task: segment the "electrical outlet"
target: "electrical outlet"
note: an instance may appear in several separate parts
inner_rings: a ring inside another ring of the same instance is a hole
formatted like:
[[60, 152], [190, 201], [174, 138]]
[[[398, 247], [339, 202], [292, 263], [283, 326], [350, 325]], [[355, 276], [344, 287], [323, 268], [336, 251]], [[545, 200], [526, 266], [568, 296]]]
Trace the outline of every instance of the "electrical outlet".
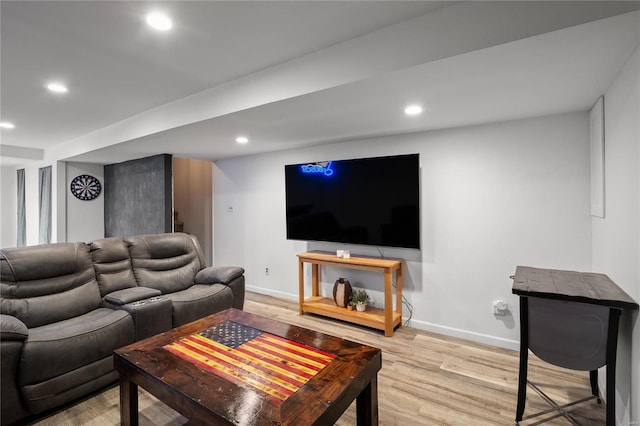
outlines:
[[228, 213], [232, 213], [234, 212], [234, 208], [233, 205], [228, 205]]
[[509, 308], [507, 302], [501, 299], [493, 301], [493, 314], [497, 316], [503, 316], [507, 314]]
[[265, 275], [269, 275], [270, 273], [269, 267], [265, 267]]

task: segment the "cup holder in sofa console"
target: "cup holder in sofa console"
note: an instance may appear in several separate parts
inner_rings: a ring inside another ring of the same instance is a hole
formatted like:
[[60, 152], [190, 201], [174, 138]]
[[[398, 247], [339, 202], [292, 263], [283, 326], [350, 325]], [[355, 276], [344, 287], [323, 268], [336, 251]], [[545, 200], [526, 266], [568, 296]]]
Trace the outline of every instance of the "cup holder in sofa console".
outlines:
[[130, 313], [134, 320], [134, 333], [136, 341], [170, 330], [172, 327], [172, 305], [169, 299], [162, 297], [159, 290], [145, 287], [132, 287], [113, 292], [104, 297], [104, 301], [113, 309], [121, 309]]

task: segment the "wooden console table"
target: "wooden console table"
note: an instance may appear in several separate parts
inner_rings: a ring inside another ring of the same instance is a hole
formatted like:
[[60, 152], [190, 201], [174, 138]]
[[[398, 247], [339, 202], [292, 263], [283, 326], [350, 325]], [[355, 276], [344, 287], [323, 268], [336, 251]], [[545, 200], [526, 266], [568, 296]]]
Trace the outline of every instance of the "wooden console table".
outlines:
[[[535, 268], [518, 266], [514, 277], [512, 292], [520, 297], [520, 363], [516, 423], [556, 410], [575, 424], [569, 412], [565, 408], [595, 398], [599, 400], [597, 369], [606, 365], [606, 425], [615, 426], [615, 401], [616, 355], [619, 318], [623, 309], [638, 310], [638, 304], [609, 278], [602, 274]], [[559, 407], [536, 385], [527, 381], [528, 359], [529, 349], [540, 358], [554, 365], [580, 371], [589, 371], [592, 396]], [[551, 409], [524, 417], [527, 383], [551, 405]]]
[[[402, 320], [402, 259], [362, 257], [338, 258], [334, 252], [312, 251], [298, 254], [299, 278], [299, 313], [308, 312], [366, 326], [384, 331], [386, 337], [392, 336], [396, 326], [401, 326]], [[364, 312], [351, 311], [337, 306], [332, 298], [328, 298], [321, 296], [319, 288], [320, 276], [320, 265], [376, 271], [384, 274], [384, 309], [370, 307]], [[310, 263], [312, 268], [312, 296], [305, 299], [304, 289], [304, 263]], [[396, 276], [395, 311], [393, 304], [393, 293], [392, 280], [394, 271]]]

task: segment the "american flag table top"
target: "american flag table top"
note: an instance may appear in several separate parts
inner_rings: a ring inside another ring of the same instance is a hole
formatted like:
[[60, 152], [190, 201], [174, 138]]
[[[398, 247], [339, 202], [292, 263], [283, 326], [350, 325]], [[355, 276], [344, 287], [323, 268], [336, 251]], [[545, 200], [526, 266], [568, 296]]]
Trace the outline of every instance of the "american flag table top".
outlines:
[[298, 343], [228, 320], [164, 346], [166, 350], [214, 374], [239, 385], [248, 385], [279, 404], [292, 395], [334, 359], [335, 355], [309, 346]]

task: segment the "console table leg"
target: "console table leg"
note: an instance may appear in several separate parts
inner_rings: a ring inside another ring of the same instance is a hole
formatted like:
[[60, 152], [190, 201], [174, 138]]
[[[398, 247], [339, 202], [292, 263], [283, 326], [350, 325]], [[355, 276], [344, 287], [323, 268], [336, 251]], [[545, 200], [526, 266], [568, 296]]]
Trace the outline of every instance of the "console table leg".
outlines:
[[592, 395], [598, 397], [598, 403], [600, 403], [598, 384], [598, 370], [592, 370], [588, 373], [590, 373], [590, 382], [592, 393]]
[[138, 426], [138, 389], [137, 385], [129, 380], [125, 377], [120, 379], [120, 409], [121, 425], [126, 426]]
[[384, 313], [385, 319], [384, 317], [385, 336], [389, 337], [393, 336], [393, 312], [394, 308], [392, 302], [392, 274], [391, 270], [387, 269], [384, 272], [384, 286], [385, 284], [384, 296], [385, 300]]
[[606, 365], [606, 394], [607, 398], [606, 407], [606, 422], [607, 426], [613, 426], [616, 424], [615, 405], [616, 353], [617, 355], [617, 339], [619, 322], [619, 318], [621, 311], [618, 309], [611, 308], [609, 312], [609, 318], [607, 342]]
[[320, 270], [319, 266], [317, 263], [313, 263], [312, 266], [312, 296], [315, 297], [319, 295]]
[[303, 315], [304, 293], [304, 264], [305, 263], [300, 260], [298, 261], [299, 283], [299, 315]]
[[377, 378], [377, 374], [358, 396], [356, 400], [356, 406], [357, 426], [367, 426], [378, 425], [378, 401]]
[[516, 423], [522, 420], [523, 414], [525, 409], [527, 384], [528, 362], [528, 298], [520, 296], [520, 361], [519, 370], [518, 393], [516, 416]]

